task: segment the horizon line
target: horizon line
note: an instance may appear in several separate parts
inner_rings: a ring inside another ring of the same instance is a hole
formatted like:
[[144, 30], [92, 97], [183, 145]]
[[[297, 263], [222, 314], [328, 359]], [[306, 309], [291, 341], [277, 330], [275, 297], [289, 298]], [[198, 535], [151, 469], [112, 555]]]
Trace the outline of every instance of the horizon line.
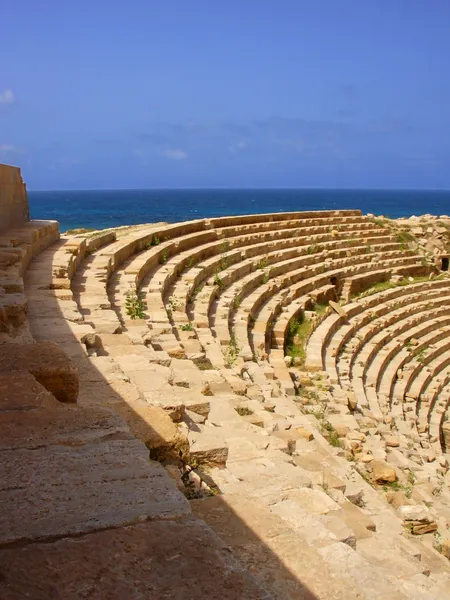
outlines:
[[48, 189], [27, 189], [27, 192], [77, 192], [110, 191], [124, 192], [137, 191], [283, 191], [287, 190], [298, 191], [350, 191], [371, 192], [375, 191], [394, 192], [398, 191], [411, 192], [449, 192], [450, 188], [418, 188], [396, 187], [392, 188], [374, 187], [324, 187], [318, 186], [298, 187], [294, 186], [278, 187], [253, 187], [249, 186], [239, 187], [223, 187], [219, 186], [211, 187], [195, 187], [188, 186], [184, 187], [161, 187], [117, 188], [100, 188], [96, 187], [92, 188]]

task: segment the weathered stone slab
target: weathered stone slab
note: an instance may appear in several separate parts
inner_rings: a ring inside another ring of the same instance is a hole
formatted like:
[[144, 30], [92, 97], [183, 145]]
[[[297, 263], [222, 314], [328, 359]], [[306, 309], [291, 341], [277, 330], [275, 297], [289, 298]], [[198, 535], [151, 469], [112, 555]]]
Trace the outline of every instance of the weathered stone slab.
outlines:
[[103, 440], [114, 437], [114, 439], [134, 439], [125, 422], [115, 413], [107, 409], [93, 408], [81, 408], [71, 405], [62, 405], [53, 399], [56, 405], [53, 409], [41, 408], [34, 410], [0, 412], [0, 429], [2, 433], [0, 437], [0, 450], [23, 449], [31, 449], [49, 445], [79, 446], [86, 443]]
[[178, 491], [162, 466], [148, 460], [148, 451], [143, 444], [134, 440], [118, 440], [89, 444], [79, 447], [50, 446], [31, 450], [25, 449], [7, 450], [0, 453], [2, 477], [0, 483], [0, 543], [36, 539], [90, 532], [95, 530], [129, 524], [148, 519], [178, 518], [188, 513], [189, 509], [187, 501]]
[[46, 407], [48, 408], [60, 406], [55, 397], [51, 394], [41, 385], [36, 380], [28, 371], [13, 371], [8, 373], [0, 373], [0, 411], [27, 411], [33, 409]]
[[326, 600], [352, 600], [363, 597], [354, 586], [344, 582], [340, 572], [331, 572], [315, 549], [308, 545], [304, 537], [278, 516], [274, 514], [255, 497], [251, 502], [243, 500], [241, 495], [227, 495], [225, 497], [217, 496], [191, 502], [194, 513], [205, 521], [231, 548], [241, 562], [247, 567], [272, 595], [271, 597], [279, 599]]
[[26, 597], [35, 600], [78, 600], [84, 597], [93, 600], [104, 600], [108, 598], [120, 600], [204, 599], [215, 600], [270, 600], [272, 596], [260, 588], [250, 574], [236, 561], [226, 545], [200, 520], [191, 517], [178, 522], [169, 521], [138, 524], [117, 530], [98, 532], [80, 538], [59, 540], [53, 543], [41, 544], [31, 544], [21, 549], [5, 549], [0, 551], [0, 559], [2, 566], [2, 577], [0, 583], [0, 597], [4, 600], [18, 600]]
[[6, 344], [0, 345], [0, 372], [29, 371], [38, 382], [62, 402], [76, 402], [79, 389], [77, 369], [60, 347], [51, 341], [42, 343], [21, 345], [17, 344]]
[[187, 462], [189, 457], [189, 444], [186, 436], [179, 427], [175, 424], [167, 413], [163, 408], [156, 406], [152, 406], [143, 401], [138, 401], [131, 405], [124, 403], [116, 405], [115, 409], [127, 423], [135, 437], [145, 443], [150, 452], [151, 458], [158, 461], [169, 460], [183, 460]]

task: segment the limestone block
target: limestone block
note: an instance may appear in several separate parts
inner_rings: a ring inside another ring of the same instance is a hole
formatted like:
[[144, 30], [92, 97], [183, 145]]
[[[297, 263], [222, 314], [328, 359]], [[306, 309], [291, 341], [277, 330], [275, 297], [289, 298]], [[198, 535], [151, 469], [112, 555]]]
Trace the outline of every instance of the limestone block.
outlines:
[[190, 517], [179, 521], [159, 521], [139, 524], [117, 530], [98, 532], [79, 538], [60, 540], [52, 543], [31, 545], [23, 549], [0, 550], [0, 559], [5, 570], [5, 577], [0, 584], [0, 597], [10, 600], [27, 597], [39, 600], [64, 596], [65, 600], [78, 600], [87, 588], [91, 600], [102, 600], [109, 598], [136, 600], [140, 597], [155, 600], [165, 598], [219, 598], [218, 589], [222, 600], [234, 600], [238, 598], [249, 600], [266, 600], [268, 596], [234, 558], [229, 549], [201, 520]]
[[60, 347], [52, 342], [41, 342], [43, 343], [21, 345], [17, 344], [4, 344], [0, 346], [0, 373], [9, 373], [17, 371], [29, 371], [39, 383], [55, 396], [60, 402], [76, 402], [79, 390], [78, 373], [77, 369]]
[[172, 420], [167, 412], [162, 408], [158, 406], [152, 406], [145, 402], [141, 401], [137, 401], [130, 405], [124, 403], [115, 407], [115, 409], [127, 423], [135, 437], [145, 443], [150, 452], [150, 458], [160, 461], [169, 460], [184, 460], [186, 463], [189, 459], [189, 444], [187, 438], [181, 430]]
[[0, 542], [5, 543], [27, 539], [37, 539], [82, 533], [134, 523], [139, 520], [155, 518], [176, 518], [187, 514], [190, 510], [187, 501], [176, 489], [169, 476], [162, 466], [148, 460], [148, 451], [143, 444], [135, 440], [113, 440], [99, 443], [91, 443], [80, 446], [51, 446], [32, 449], [22, 449], [6, 450], [2, 452], [2, 476], [0, 484]]
[[371, 462], [372, 472], [372, 480], [377, 483], [395, 482], [397, 479], [397, 475], [394, 468], [387, 463], [383, 461], [375, 460]]
[[28, 371], [13, 371], [8, 373], [0, 373], [0, 416], [3, 411], [28, 411], [32, 409], [43, 408], [56, 408], [59, 404], [55, 397], [50, 393], [40, 384], [36, 380]]
[[50, 411], [47, 407], [33, 410], [12, 410], [0, 413], [0, 426], [2, 433], [0, 440], [0, 450], [7, 450], [25, 448], [31, 449], [49, 445], [55, 445], [78, 446], [82, 444], [114, 437], [116, 439], [134, 439], [124, 421], [114, 412], [107, 409], [95, 408], [81, 408], [75, 405], [58, 403], [53, 397], [55, 405]]
[[425, 505], [403, 505], [398, 507], [397, 511], [398, 513], [404, 521], [415, 521], [423, 523], [429, 523], [434, 520], [430, 513], [428, 509]]

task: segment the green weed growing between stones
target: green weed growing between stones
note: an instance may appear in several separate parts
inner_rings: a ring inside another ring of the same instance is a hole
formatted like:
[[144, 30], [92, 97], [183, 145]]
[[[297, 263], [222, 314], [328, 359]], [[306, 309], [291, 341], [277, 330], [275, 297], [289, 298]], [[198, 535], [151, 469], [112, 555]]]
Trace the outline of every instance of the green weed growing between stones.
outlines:
[[145, 303], [139, 296], [135, 288], [130, 288], [126, 294], [125, 305], [126, 312], [128, 316], [132, 319], [145, 319]]

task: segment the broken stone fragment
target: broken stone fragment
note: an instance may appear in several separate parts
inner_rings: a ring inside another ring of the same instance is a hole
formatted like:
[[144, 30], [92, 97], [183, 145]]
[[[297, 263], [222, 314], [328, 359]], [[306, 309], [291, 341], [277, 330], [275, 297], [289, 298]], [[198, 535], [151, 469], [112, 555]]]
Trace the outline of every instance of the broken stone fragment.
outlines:
[[290, 367], [292, 363], [292, 357], [286, 355], [284, 358], [284, 362], [287, 367]]
[[423, 505], [403, 505], [398, 507], [398, 513], [404, 521], [413, 521], [419, 523], [429, 523], [433, 522], [433, 518], [430, 513], [427, 507]]
[[432, 533], [436, 531], [437, 529], [437, 525], [435, 522], [429, 523], [424, 524], [419, 522], [411, 522], [411, 533], [415, 535], [422, 535], [428, 533]]
[[334, 301], [330, 300], [329, 303], [330, 307], [341, 317], [345, 319], [349, 318], [347, 313], [341, 305]]
[[389, 436], [385, 436], [384, 440], [387, 447], [391, 447], [395, 448], [400, 446], [399, 440], [396, 437], [388, 435]]
[[372, 480], [377, 483], [392, 483], [397, 481], [397, 475], [395, 469], [387, 463], [383, 461], [379, 460], [375, 460], [371, 462], [372, 470]]

